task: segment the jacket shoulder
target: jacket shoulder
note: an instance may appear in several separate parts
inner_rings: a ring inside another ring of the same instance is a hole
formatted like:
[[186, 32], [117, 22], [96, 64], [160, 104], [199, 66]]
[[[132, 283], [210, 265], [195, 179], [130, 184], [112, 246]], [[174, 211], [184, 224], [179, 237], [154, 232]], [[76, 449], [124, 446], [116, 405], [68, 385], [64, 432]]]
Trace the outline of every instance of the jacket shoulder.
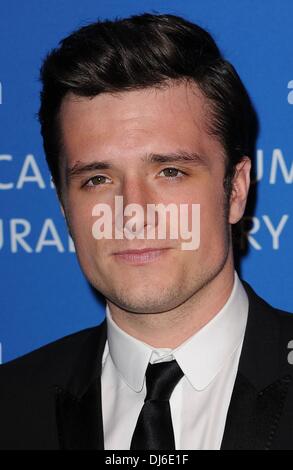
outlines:
[[26, 354], [0, 365], [0, 393], [9, 385], [17, 385], [18, 383], [32, 385], [37, 377], [39, 381], [54, 380], [58, 381], [68, 370], [74, 363], [76, 359], [86, 346], [101, 337], [104, 324], [105, 323], [79, 331], [65, 336], [32, 351]]
[[282, 349], [285, 346], [293, 349], [293, 313], [274, 307], [256, 293], [253, 289], [247, 282], [242, 280], [242, 282], [248, 295], [249, 301], [254, 312], [253, 319], [253, 327], [256, 334], [262, 334], [269, 330], [270, 330], [270, 336], [271, 342], [275, 340]]
[[249, 300], [256, 304], [262, 310], [266, 310], [270, 314], [271, 314], [277, 318], [282, 322], [284, 322], [284, 324], [293, 325], [293, 313], [286, 311], [280, 309], [271, 305], [264, 299], [257, 294], [248, 282], [242, 279], [241, 281], [248, 295]]

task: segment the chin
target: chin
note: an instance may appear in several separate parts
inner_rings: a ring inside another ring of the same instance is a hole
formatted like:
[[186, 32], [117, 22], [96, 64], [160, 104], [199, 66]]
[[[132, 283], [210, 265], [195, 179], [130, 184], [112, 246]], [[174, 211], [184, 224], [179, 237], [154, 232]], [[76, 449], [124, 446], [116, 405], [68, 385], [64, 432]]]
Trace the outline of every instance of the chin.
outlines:
[[155, 293], [153, 288], [149, 291], [137, 292], [132, 291], [132, 296], [128, 295], [130, 290], [124, 287], [124, 289], [112, 295], [107, 296], [110, 300], [123, 310], [135, 313], [142, 313], [151, 314], [162, 313], [174, 309], [180, 304], [178, 296], [174, 295], [174, 290], [165, 293], [165, 296], [162, 296], [162, 290], [157, 290]]

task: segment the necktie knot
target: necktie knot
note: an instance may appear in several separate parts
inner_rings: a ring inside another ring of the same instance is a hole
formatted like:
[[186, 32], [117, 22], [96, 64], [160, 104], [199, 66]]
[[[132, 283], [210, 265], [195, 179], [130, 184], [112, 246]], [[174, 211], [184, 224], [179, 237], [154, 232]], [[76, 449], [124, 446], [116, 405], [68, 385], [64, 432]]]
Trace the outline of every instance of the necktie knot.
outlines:
[[149, 364], [146, 371], [146, 386], [147, 392], [145, 402], [150, 400], [159, 401], [169, 401], [171, 395], [176, 385], [183, 376], [184, 375], [176, 360], [172, 360], [172, 361]]

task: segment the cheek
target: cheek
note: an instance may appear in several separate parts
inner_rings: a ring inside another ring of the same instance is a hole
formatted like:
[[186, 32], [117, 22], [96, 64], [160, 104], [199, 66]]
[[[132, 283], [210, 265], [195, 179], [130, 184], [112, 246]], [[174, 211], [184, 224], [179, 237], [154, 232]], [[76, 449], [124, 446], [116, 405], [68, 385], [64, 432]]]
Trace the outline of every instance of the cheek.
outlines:
[[82, 203], [75, 198], [74, 203], [69, 203], [68, 208], [68, 218], [72, 234], [74, 241], [77, 246], [81, 246], [86, 243], [88, 245], [91, 241], [94, 242], [94, 239], [92, 235], [92, 226], [95, 219], [92, 215], [92, 206], [88, 204]]
[[200, 199], [200, 223], [201, 241], [201, 245], [206, 246], [213, 249], [221, 246], [225, 236], [225, 223], [226, 225], [224, 214], [224, 194], [222, 188], [219, 188], [219, 191], [210, 191], [206, 192], [205, 196]]
[[218, 187], [217, 183], [209, 182], [201, 190], [196, 193], [191, 197], [185, 199], [184, 202], [188, 204], [188, 214], [189, 220], [191, 220], [192, 210], [192, 204], [200, 204], [200, 211], [201, 221], [204, 223], [208, 221], [210, 224], [214, 219], [215, 223], [222, 218], [223, 211], [224, 205], [224, 193], [222, 187]]

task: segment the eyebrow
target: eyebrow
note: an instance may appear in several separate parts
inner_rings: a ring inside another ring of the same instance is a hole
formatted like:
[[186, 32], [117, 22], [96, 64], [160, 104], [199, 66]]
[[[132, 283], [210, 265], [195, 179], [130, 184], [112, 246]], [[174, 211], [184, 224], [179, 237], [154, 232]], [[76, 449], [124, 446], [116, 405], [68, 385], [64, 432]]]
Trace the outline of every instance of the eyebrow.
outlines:
[[[159, 163], [183, 163], [181, 162], [196, 164], [207, 165], [207, 158], [195, 152], [178, 151], [165, 154], [166, 153], [153, 153], [147, 154], [141, 157], [141, 162], [144, 163], [154, 164]], [[105, 170], [115, 168], [115, 166], [109, 161], [104, 160], [102, 161], [94, 161], [87, 163], [82, 163], [81, 161], [77, 161], [72, 167], [66, 167], [66, 180], [67, 182], [72, 179], [94, 171]]]

